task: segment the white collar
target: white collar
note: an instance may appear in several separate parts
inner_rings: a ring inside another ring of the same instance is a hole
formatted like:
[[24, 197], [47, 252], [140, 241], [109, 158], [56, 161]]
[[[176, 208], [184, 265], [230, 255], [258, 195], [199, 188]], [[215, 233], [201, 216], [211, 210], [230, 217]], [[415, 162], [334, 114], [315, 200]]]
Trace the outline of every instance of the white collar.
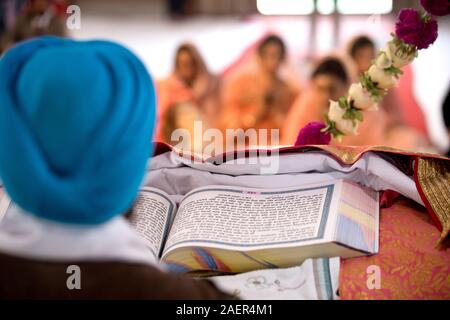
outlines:
[[157, 260], [143, 240], [132, 228], [123, 216], [117, 217], [103, 224], [94, 226], [74, 225], [69, 225], [41, 219], [25, 212], [13, 203], [9, 208], [7, 214], [0, 223], [0, 252], [18, 257], [48, 261], [69, 261], [124, 262], [157, 265]]

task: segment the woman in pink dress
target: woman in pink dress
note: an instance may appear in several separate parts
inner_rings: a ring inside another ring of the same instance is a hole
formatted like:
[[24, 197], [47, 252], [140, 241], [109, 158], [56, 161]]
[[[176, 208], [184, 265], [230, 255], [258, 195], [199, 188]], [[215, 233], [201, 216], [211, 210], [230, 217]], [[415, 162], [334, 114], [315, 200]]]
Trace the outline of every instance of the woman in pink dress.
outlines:
[[[213, 120], [217, 118], [217, 113], [220, 108], [220, 101], [219, 97], [220, 85], [219, 79], [208, 71], [206, 64], [196, 48], [191, 44], [186, 43], [179, 46], [176, 53], [173, 72], [168, 78], [162, 81], [157, 84], [158, 104], [158, 118], [163, 120], [168, 109], [181, 103], [189, 103], [198, 107], [199, 111], [208, 122], [213, 126]], [[158, 130], [158, 139], [161, 139], [165, 124], [161, 121]]]

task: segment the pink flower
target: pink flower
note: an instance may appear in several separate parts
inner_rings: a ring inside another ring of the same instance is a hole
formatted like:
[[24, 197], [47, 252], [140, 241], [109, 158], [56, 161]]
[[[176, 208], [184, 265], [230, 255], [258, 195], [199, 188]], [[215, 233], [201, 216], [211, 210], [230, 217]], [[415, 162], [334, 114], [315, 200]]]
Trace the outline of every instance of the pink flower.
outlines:
[[301, 129], [299, 133], [296, 141], [294, 146], [313, 145], [327, 145], [331, 142], [331, 137], [330, 133], [324, 133], [320, 131], [327, 126], [323, 123], [319, 122], [311, 122]]
[[402, 9], [399, 14], [398, 20], [396, 24], [396, 36], [403, 41], [420, 49], [428, 48], [437, 39], [438, 33], [438, 28], [437, 21], [433, 18], [428, 16], [422, 17], [420, 13], [414, 9]]
[[420, 0], [420, 2], [423, 8], [430, 14], [436, 16], [442, 16], [449, 15], [450, 13], [450, 2], [447, 0]]

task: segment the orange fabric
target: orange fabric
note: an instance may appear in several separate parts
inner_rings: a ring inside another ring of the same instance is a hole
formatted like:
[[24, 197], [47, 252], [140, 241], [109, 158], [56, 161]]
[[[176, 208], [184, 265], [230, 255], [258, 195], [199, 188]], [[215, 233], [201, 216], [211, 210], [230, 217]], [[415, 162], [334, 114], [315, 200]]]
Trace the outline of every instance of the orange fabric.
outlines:
[[[381, 209], [380, 218], [380, 244], [379, 253], [372, 256], [349, 259], [341, 261], [341, 266], [339, 286], [339, 291], [341, 299], [450, 299], [450, 249], [439, 250], [435, 247], [440, 235], [424, 208], [405, 198], [402, 198], [390, 208]], [[380, 270], [381, 289], [368, 289], [367, 282], [369, 278], [367, 268], [370, 266], [378, 266]]]
[[[299, 130], [311, 121], [319, 121], [324, 122], [324, 115], [328, 110], [328, 106], [322, 107], [318, 96], [310, 91], [303, 96], [297, 99], [290, 111], [288, 115], [284, 126], [282, 138], [284, 144], [293, 144], [297, 137]], [[365, 119], [358, 129], [358, 135], [354, 136], [348, 136], [344, 137], [341, 143], [333, 141], [334, 144], [359, 146], [368, 145], [383, 145], [385, 141], [384, 137], [387, 124], [387, 114], [382, 110], [375, 112], [364, 112]]]
[[273, 79], [261, 71], [257, 69], [230, 76], [225, 82], [223, 94], [223, 105], [222, 124], [223, 128], [244, 129], [253, 128], [257, 129], [264, 128], [268, 129], [281, 127], [288, 112], [298, 93], [296, 86], [280, 78]]
[[370, 145], [384, 145], [391, 146], [391, 142], [386, 139], [386, 133], [387, 127], [388, 117], [386, 113], [382, 108], [377, 111], [369, 112], [364, 112], [364, 120], [359, 126], [358, 131], [358, 135], [352, 136], [345, 136], [339, 144], [344, 145], [353, 145], [357, 146]]
[[163, 141], [163, 136], [162, 132], [164, 124], [163, 121], [163, 117], [169, 108], [177, 103], [194, 101], [194, 96], [192, 91], [185, 85], [174, 75], [162, 81], [158, 82], [156, 86], [157, 94], [157, 117], [158, 121], [157, 122], [156, 135], [155, 139], [158, 141]]
[[302, 128], [310, 122], [315, 121], [324, 121], [324, 115], [327, 111], [327, 107], [322, 109], [319, 97], [310, 91], [308, 91], [303, 95], [297, 98], [290, 110], [287, 116], [282, 132], [282, 144], [292, 144], [295, 142], [300, 129]]
[[158, 103], [158, 115], [159, 117], [163, 115], [171, 105], [182, 102], [193, 101], [194, 97], [192, 90], [179, 80], [176, 75], [171, 75], [170, 77], [164, 80], [157, 83]]
[[412, 128], [413, 128], [426, 137], [428, 137], [428, 131], [426, 123], [424, 114], [417, 101], [413, 91], [413, 72], [412, 68], [409, 64], [402, 69], [404, 73], [399, 81], [398, 88], [398, 96], [401, 113], [406, 124]]

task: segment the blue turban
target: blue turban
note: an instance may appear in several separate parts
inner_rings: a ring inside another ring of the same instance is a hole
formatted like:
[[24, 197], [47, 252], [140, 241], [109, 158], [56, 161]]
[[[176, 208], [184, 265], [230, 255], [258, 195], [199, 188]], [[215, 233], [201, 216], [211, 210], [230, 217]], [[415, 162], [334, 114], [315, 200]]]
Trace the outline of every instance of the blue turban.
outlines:
[[22, 44], [8, 51], [0, 60], [0, 176], [9, 195], [16, 204], [35, 216], [64, 223], [83, 224], [99, 224], [127, 211], [134, 201], [145, 172], [146, 164], [151, 154], [151, 145], [155, 116], [155, 91], [150, 77], [141, 61], [131, 52], [118, 44], [102, 41], [82, 42], [52, 37], [42, 37]]

